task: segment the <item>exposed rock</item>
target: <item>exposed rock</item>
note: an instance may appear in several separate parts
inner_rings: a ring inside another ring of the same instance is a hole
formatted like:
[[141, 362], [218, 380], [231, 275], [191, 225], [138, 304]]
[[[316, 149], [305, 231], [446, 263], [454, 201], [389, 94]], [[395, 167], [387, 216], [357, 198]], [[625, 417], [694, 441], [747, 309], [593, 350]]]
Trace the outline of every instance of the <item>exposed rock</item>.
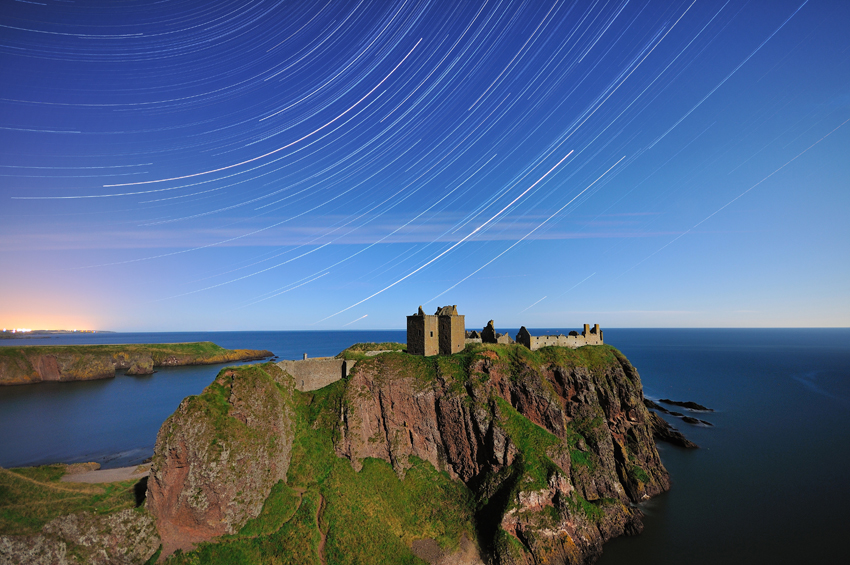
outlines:
[[148, 485], [147, 506], [156, 519], [163, 546], [163, 557], [178, 549], [189, 549], [198, 542], [237, 532], [247, 520], [258, 515], [273, 485], [287, 476], [293, 432], [293, 413], [289, 403], [294, 384], [289, 376], [272, 363], [223, 370], [201, 395], [186, 398], [163, 425], [158, 435]]
[[644, 404], [647, 408], [661, 412], [667, 414], [671, 414], [671, 412], [666, 408], [658, 404], [650, 399], [644, 398]]
[[690, 424], [700, 426], [709, 427], [713, 427], [713, 424], [704, 420], [699, 419], [688, 416], [682, 416], [682, 420]]
[[87, 512], [78, 513], [59, 517], [46, 524], [40, 534], [25, 536], [0, 536], [0, 564], [63, 565], [142, 565], [155, 553], [160, 544], [153, 518], [148, 512], [140, 508], [133, 510], [129, 509], [102, 516]]
[[132, 360], [130, 367], [126, 370], [125, 374], [129, 376], [140, 375], [149, 375], [154, 373], [154, 363], [152, 358], [148, 356], [140, 356], [140, 357]]
[[417, 557], [430, 564], [435, 565], [484, 565], [478, 550], [472, 542], [464, 535], [460, 540], [458, 549], [453, 552], [447, 552], [440, 548], [439, 544], [432, 538], [427, 538], [414, 541], [411, 546], [412, 553]]
[[479, 350], [475, 355], [426, 359], [397, 353], [359, 362], [351, 375], [342, 407], [337, 454], [348, 458], [357, 470], [366, 456], [385, 459], [403, 476], [410, 457], [418, 457], [466, 483], [481, 500], [479, 541], [496, 563], [554, 562], [581, 563], [601, 552], [602, 543], [611, 537], [641, 531], [640, 514], [632, 505], [669, 488], [669, 479], [652, 440], [653, 416], [644, 406], [639, 374], [619, 352], [607, 346], [577, 350], [550, 348], [533, 353], [516, 346], [503, 346], [510, 359], [494, 350]]
[[706, 407], [695, 402], [689, 401], [676, 401], [668, 399], [660, 399], [660, 403], [661, 402], [671, 405], [677, 406], [688, 409], [688, 410], [704, 412], [713, 412], [714, 410]]
[[683, 434], [673, 427], [657, 414], [650, 412], [652, 431], [655, 438], [681, 447], [690, 448], [698, 448], [698, 445], [686, 438]]

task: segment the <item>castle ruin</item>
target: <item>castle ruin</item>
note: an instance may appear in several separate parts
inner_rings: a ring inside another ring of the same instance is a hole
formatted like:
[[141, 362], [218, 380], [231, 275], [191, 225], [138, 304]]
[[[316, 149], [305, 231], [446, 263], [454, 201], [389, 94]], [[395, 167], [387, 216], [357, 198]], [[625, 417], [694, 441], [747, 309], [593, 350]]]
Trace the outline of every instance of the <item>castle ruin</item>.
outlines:
[[596, 323], [591, 329], [589, 324], [584, 324], [583, 330], [580, 335], [577, 331], [572, 331], [567, 335], [560, 334], [556, 335], [532, 336], [524, 326], [517, 332], [516, 341], [531, 350], [536, 350], [542, 347], [549, 346], [559, 346], [572, 348], [576, 348], [588, 345], [603, 345], [603, 332]]
[[465, 343], [465, 319], [464, 315], [458, 315], [456, 305], [438, 308], [434, 315], [426, 315], [420, 306], [417, 313], [407, 317], [407, 350], [409, 354], [429, 356], [434, 355], [450, 355], [463, 350]]
[[490, 320], [487, 325], [482, 331], [480, 335], [482, 343], [501, 344], [513, 344], [514, 340], [506, 333], [497, 333], [494, 328], [494, 321]]

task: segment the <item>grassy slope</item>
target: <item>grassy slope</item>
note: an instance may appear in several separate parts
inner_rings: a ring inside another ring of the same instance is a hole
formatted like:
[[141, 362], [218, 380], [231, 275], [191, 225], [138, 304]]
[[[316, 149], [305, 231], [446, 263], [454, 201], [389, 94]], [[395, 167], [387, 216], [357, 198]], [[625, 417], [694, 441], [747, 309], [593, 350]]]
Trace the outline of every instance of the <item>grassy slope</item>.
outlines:
[[0, 534], [31, 534], [39, 532], [44, 525], [56, 517], [82, 511], [89, 511], [101, 514], [135, 507], [134, 485], [137, 481], [133, 480], [124, 482], [96, 485], [58, 482], [64, 472], [64, 466], [60, 465], [45, 466], [7, 470], [0, 468]]
[[391, 342], [373, 343], [358, 343], [350, 346], [335, 356], [340, 359], [359, 360], [368, 358], [366, 352], [383, 351], [397, 351], [399, 352], [406, 351], [406, 345], [398, 342]]
[[220, 355], [230, 351], [210, 342], [196, 342], [192, 343], [152, 344], [85, 345], [30, 345], [0, 348], [0, 356], [7, 356], [12, 357], [19, 356], [23, 352], [28, 355], [69, 354], [82, 355], [86, 354], [113, 355], [121, 353], [129, 354], [138, 353], [150, 353], [154, 358], [159, 357], [164, 358], [170, 355], [189, 355], [202, 357]]
[[238, 535], [224, 537], [217, 543], [203, 544], [191, 553], [173, 555], [168, 564], [283, 563], [321, 563], [319, 549], [323, 542], [327, 564], [423, 563], [410, 552], [409, 546], [414, 539], [432, 536], [446, 549], [456, 548], [463, 532], [474, 538], [472, 499], [466, 487], [434, 469], [430, 464], [417, 461], [401, 481], [387, 462], [368, 459], [359, 473], [354, 471], [348, 461], [335, 455], [332, 440], [345, 383], [341, 381], [312, 393], [296, 393], [298, 423], [287, 485], [280, 483], [274, 488], [259, 516], [245, 525]]

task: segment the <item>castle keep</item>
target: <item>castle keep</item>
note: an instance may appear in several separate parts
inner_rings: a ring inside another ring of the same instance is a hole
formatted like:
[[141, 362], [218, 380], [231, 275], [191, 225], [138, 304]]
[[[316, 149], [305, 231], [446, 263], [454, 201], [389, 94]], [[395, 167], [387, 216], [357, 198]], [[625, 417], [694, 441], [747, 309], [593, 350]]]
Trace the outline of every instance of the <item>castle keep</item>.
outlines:
[[409, 354], [430, 356], [439, 354], [444, 355], [450, 355], [461, 351], [465, 345], [465, 319], [464, 315], [458, 315], [456, 305], [438, 308], [434, 315], [426, 315], [420, 306], [417, 313], [407, 317], [407, 350]]

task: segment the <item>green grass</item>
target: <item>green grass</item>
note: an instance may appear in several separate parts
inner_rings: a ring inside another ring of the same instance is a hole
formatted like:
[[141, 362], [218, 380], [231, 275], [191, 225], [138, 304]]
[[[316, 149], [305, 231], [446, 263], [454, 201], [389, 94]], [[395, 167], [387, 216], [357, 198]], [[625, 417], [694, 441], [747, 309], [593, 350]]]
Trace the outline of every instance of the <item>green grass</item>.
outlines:
[[80, 484], [58, 482], [64, 472], [64, 465], [51, 465], [38, 467], [14, 469], [9, 470], [0, 468], [0, 533], [7, 535], [37, 534], [46, 523], [59, 516], [85, 511], [102, 514], [135, 507], [134, 480], [116, 483], [100, 484]]
[[[281, 503], [280, 495], [286, 491], [279, 489], [268, 499], [261, 515], [267, 514], [262, 527], [265, 531], [261, 532], [251, 531], [258, 526], [255, 521], [250, 521], [238, 536], [227, 536], [212, 543], [201, 543], [194, 551], [187, 553], [178, 552], [167, 560], [168, 565], [196, 565], [267, 564], [271, 565], [286, 564], [299, 565], [320, 564], [319, 549], [321, 534], [317, 526], [316, 518], [321, 505], [321, 495], [313, 489], [300, 496], [293, 491], [294, 501], [287, 493], [284, 497], [286, 520], [275, 525], [269, 519], [276, 511], [275, 505]], [[274, 526], [269, 530], [265, 530], [270, 526]]]
[[281, 481], [276, 484], [272, 489], [264, 504], [262, 511], [257, 517], [248, 521], [239, 532], [239, 536], [254, 537], [272, 534], [280, 529], [282, 525], [291, 519], [300, 506], [300, 494]]
[[218, 355], [230, 351], [210, 342], [192, 342], [190, 343], [153, 344], [87, 345], [53, 345], [49, 346], [35, 345], [8, 347], [0, 348], [0, 356], [15, 357], [20, 356], [22, 351], [28, 355], [42, 355], [51, 354], [55, 355], [66, 354], [84, 355], [88, 354], [107, 355], [138, 353], [150, 353], [156, 357], [160, 355], [163, 359], [169, 355], [190, 355], [197, 356]]
[[405, 344], [394, 342], [383, 342], [379, 343], [367, 342], [365, 343], [357, 343], [347, 348], [335, 356], [336, 358], [358, 360], [368, 358], [366, 352], [381, 351], [406, 352], [407, 346]]
[[[409, 549], [413, 540], [429, 536], [449, 551], [457, 548], [462, 534], [474, 539], [474, 503], [472, 494], [463, 484], [434, 469], [429, 463], [414, 459], [402, 480], [384, 460], [366, 459], [360, 472], [355, 472], [349, 460], [336, 456], [332, 441], [338, 434], [340, 408], [345, 400], [345, 381], [340, 381], [316, 391], [294, 394], [297, 421], [287, 482], [276, 484], [258, 517], [248, 522], [237, 535], [227, 536], [216, 543], [203, 544], [193, 552], [173, 555], [167, 562], [171, 564], [246, 564], [319, 563], [319, 547], [323, 533], [326, 537], [324, 553], [328, 564], [376, 564], [380, 563], [423, 564]], [[415, 367], [433, 367], [433, 362], [419, 358]], [[382, 368], [378, 358], [370, 358], [368, 362], [378, 362], [376, 369]], [[390, 365], [401, 361], [393, 358], [399, 354], [391, 354]]]
[[573, 492], [570, 498], [567, 499], [567, 505], [572, 513], [583, 513], [591, 522], [600, 522], [604, 517], [604, 511], [601, 507], [609, 502], [602, 498], [597, 504], [588, 501], [577, 492]]
[[[602, 415], [598, 415], [592, 418], [576, 419], [568, 423], [567, 428], [567, 441], [570, 451], [571, 462], [574, 465], [587, 467], [590, 472], [596, 471], [597, 466], [597, 457], [588, 451], [586, 449], [593, 449], [601, 439], [602, 429], [604, 422]], [[585, 443], [585, 449], [578, 447], [581, 442]]]
[[501, 417], [500, 422], [503, 428], [519, 451], [523, 477], [521, 486], [523, 490], [533, 490], [547, 487], [549, 476], [559, 468], [546, 455], [547, 451], [561, 443], [560, 439], [520, 414], [506, 400], [496, 397], [496, 402]]

